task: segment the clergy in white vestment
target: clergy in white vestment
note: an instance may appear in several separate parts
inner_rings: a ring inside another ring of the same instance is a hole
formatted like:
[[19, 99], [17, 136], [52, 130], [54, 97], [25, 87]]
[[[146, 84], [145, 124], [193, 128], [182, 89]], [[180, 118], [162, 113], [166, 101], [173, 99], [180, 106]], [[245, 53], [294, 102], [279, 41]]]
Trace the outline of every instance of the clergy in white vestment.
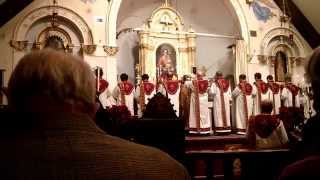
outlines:
[[178, 118], [179, 116], [179, 103], [180, 85], [180, 81], [177, 80], [172, 77], [174, 76], [168, 75], [168, 78], [165, 80], [164, 80], [159, 84], [158, 91], [159, 92], [165, 96], [167, 96], [168, 99], [170, 99], [170, 103], [172, 104], [174, 109], [177, 116]]
[[268, 75], [267, 77], [268, 93], [267, 91], [268, 100], [271, 101], [272, 105], [273, 105], [273, 109], [272, 113], [273, 115], [278, 114], [279, 114], [279, 110], [281, 106], [280, 89], [280, 85], [275, 82], [274, 83], [273, 77], [272, 75]]
[[186, 86], [191, 90], [190, 104], [189, 123], [189, 133], [196, 134], [211, 134], [212, 132], [212, 123], [210, 119], [210, 115], [208, 107], [209, 104], [208, 99], [208, 90], [209, 84], [208, 80], [204, 79], [203, 75], [204, 74], [200, 73], [194, 77], [192, 81], [190, 81], [186, 82]]
[[123, 105], [127, 107], [133, 117], [134, 113], [134, 85], [130, 82], [128, 80], [128, 75], [124, 73], [123, 72], [120, 76], [121, 83], [120, 81], [117, 86], [114, 88], [113, 92], [113, 96], [116, 101], [116, 104], [119, 105]]
[[113, 105], [115, 105], [115, 102], [112, 96], [111, 97], [111, 93], [108, 88], [109, 84], [104, 78], [103, 80], [103, 71], [101, 67], [97, 67], [94, 71], [94, 72], [96, 79], [96, 91], [97, 97], [102, 106], [103, 109], [107, 109], [105, 108], [110, 107]]
[[268, 93], [267, 95], [268, 90], [268, 86], [267, 85], [261, 78], [261, 73], [255, 73], [254, 76], [255, 80], [253, 88], [252, 96], [253, 96], [253, 106], [254, 112], [253, 110], [253, 115], [257, 115], [260, 114], [261, 101], [269, 99], [268, 98]]
[[289, 107], [294, 107], [298, 108], [300, 107], [299, 88], [291, 82], [291, 77], [287, 76], [285, 79], [285, 84], [281, 92], [281, 100], [283, 100], [283, 106], [288, 108]]
[[223, 78], [223, 74], [220, 72], [216, 72], [215, 79], [210, 88], [210, 92], [213, 96], [213, 108], [214, 126], [213, 128], [216, 133], [222, 133], [231, 132], [230, 108], [231, 94], [230, 85], [229, 81]]
[[135, 97], [138, 103], [137, 102], [138, 110], [138, 116], [140, 119], [143, 115], [143, 113], [147, 104], [148, 104], [149, 100], [150, 99], [155, 95], [156, 91], [155, 85], [153, 83], [149, 82], [149, 77], [147, 74], [143, 74], [141, 77], [141, 82], [137, 87], [135, 93]]
[[253, 111], [252, 91], [253, 87], [246, 81], [246, 75], [242, 74], [239, 77], [239, 83], [236, 87], [232, 92], [232, 96], [234, 99], [233, 104], [233, 108], [234, 114], [233, 112], [234, 117], [233, 118], [233, 127], [236, 133], [239, 134], [245, 134], [246, 132], [249, 117], [252, 115]]

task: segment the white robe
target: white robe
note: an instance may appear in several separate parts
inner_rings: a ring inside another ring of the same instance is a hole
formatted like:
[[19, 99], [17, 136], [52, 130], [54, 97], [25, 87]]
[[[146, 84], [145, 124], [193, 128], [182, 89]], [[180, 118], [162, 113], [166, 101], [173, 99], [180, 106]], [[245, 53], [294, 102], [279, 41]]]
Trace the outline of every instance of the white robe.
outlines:
[[274, 94], [272, 90], [269, 87], [267, 94], [267, 100], [271, 101], [273, 104], [273, 108], [274, 108], [272, 112], [272, 114], [279, 114], [279, 110], [281, 106], [280, 90], [277, 94]]
[[99, 100], [101, 103], [103, 107], [103, 109], [106, 109], [108, 107], [112, 107], [110, 106], [116, 105], [116, 101], [115, 100], [111, 95], [111, 93], [108, 88], [106, 90], [99, 95]]
[[190, 105], [189, 124], [189, 131], [190, 133], [203, 134], [207, 134], [212, 133], [212, 123], [211, 123], [209, 111], [208, 106], [209, 105], [208, 98], [208, 93], [199, 94], [199, 101], [200, 121], [200, 126], [198, 130], [197, 124], [198, 124], [197, 120], [196, 107], [196, 99], [195, 88], [193, 85], [192, 81], [188, 81], [185, 83], [187, 87], [191, 89]]
[[[132, 117], [133, 115], [134, 117], [134, 90], [128, 95], [124, 95], [125, 99], [125, 104], [130, 112]], [[116, 101], [117, 106], [118, 105], [121, 105], [121, 92], [119, 86], [116, 86], [113, 91], [113, 96]]]
[[[240, 88], [238, 86], [233, 90], [232, 95], [232, 96], [234, 99], [233, 103], [234, 103], [233, 109], [234, 113], [233, 112], [234, 116], [232, 121], [233, 123], [233, 128], [235, 128], [237, 134], [245, 134], [246, 132], [248, 121], [249, 117], [253, 114], [253, 104], [252, 95], [244, 95]], [[245, 107], [245, 99], [247, 102], [247, 107]], [[246, 116], [246, 112], [247, 110], [247, 114]]]
[[295, 97], [295, 104], [293, 104], [293, 96], [291, 92], [288, 88], [284, 87], [281, 93], [281, 98], [284, 102], [284, 107], [300, 107], [299, 92]]
[[[224, 106], [222, 106], [221, 91], [219, 87], [218, 87], [216, 83], [214, 83], [211, 85], [210, 92], [213, 96], [213, 108], [214, 126], [215, 132], [231, 132], [231, 126], [230, 113], [230, 109], [231, 93], [230, 87], [229, 87], [227, 92], [223, 92], [224, 104]], [[224, 121], [222, 113], [223, 113], [222, 107], [223, 108], [225, 109], [225, 121], [227, 122], [222, 122]]]
[[[134, 96], [136, 100], [138, 103], [137, 102], [138, 109], [137, 114], [140, 119], [143, 115], [140, 105], [139, 100], [140, 102], [140, 85], [138, 85], [135, 91], [135, 92]], [[154, 89], [150, 94], [150, 95], [145, 94], [145, 95], [144, 98], [145, 96], [144, 102], [145, 100], [145, 105], [147, 105], [150, 99], [154, 96], [156, 92], [156, 88], [154, 88]]]
[[158, 93], [159, 92], [165, 96], [169, 99], [170, 99], [170, 102], [173, 106], [173, 108], [177, 116], [178, 118], [179, 116], [179, 100], [180, 88], [180, 84], [179, 84], [177, 92], [175, 94], [171, 94], [167, 93], [166, 89], [163, 84], [160, 84], [158, 89]]
[[261, 113], [261, 101], [269, 99], [268, 98], [268, 93], [262, 94], [264, 93], [260, 92], [260, 96], [261, 98], [259, 102], [259, 96], [258, 92], [259, 93], [258, 89], [256, 85], [251, 86], [253, 87], [252, 94], [253, 100], [252, 98], [253, 102], [253, 115], [257, 115]]

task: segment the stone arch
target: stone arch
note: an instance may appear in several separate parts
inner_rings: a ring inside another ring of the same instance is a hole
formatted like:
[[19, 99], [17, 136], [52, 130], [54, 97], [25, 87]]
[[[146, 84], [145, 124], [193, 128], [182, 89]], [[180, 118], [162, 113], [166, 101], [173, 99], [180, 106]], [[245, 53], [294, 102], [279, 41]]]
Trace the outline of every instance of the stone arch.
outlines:
[[58, 6], [55, 7], [51, 6], [45, 6], [35, 9], [27, 14], [17, 25], [15, 28], [13, 35], [13, 40], [18, 41], [23, 41], [27, 35], [29, 29], [38, 21], [44, 18], [51, 16], [54, 9], [58, 13], [59, 17], [66, 19], [74, 27], [80, 32], [81, 38], [84, 41], [80, 43], [87, 44], [93, 44], [94, 41], [93, 38], [92, 32], [88, 25], [82, 17], [75, 12], [71, 10], [64, 7]]
[[[264, 37], [261, 42], [261, 54], [267, 56], [274, 56], [276, 52], [273, 50], [280, 46], [286, 47], [287, 51], [291, 53], [291, 57], [306, 57], [306, 48], [303, 42], [303, 38], [296, 32], [291, 29], [279, 27], [272, 29], [264, 36]], [[275, 43], [275, 38], [280, 37], [287, 37], [288, 33], [293, 34], [294, 38], [293, 39], [293, 44], [291, 44], [287, 41], [284, 41], [280, 43], [276, 42]]]
[[[111, 26], [107, 24], [116, 24], [122, 0], [112, 0], [109, 4], [108, 12], [109, 12], [107, 19], [108, 19], [106, 25], [107, 34], [106, 38], [107, 45], [112, 46], [116, 46], [116, 26]], [[233, 9], [238, 19], [240, 26], [241, 35], [249, 47], [250, 42], [249, 41], [249, 33], [248, 24], [245, 15], [244, 11], [241, 6], [239, 0], [232, 0], [225, 2], [225, 3]]]

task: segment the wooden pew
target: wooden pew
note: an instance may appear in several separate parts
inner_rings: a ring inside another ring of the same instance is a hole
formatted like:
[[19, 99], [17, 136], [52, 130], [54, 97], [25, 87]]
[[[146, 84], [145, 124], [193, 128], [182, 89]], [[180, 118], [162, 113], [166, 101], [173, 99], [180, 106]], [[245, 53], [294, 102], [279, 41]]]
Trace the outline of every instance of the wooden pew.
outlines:
[[[206, 179], [211, 180], [219, 177], [222, 179], [243, 179], [247, 180], [254, 179], [273, 179], [277, 177], [283, 168], [287, 165], [292, 162], [292, 154], [289, 149], [273, 149], [263, 150], [240, 148], [242, 149], [220, 150], [205, 150], [187, 151], [186, 153], [187, 165], [189, 172], [194, 179]], [[196, 168], [194, 167], [196, 160], [203, 160], [205, 163], [206, 175], [202, 176], [196, 175], [194, 171]], [[223, 164], [224, 174], [220, 176], [214, 173], [215, 168], [214, 165], [214, 160], [222, 160]]]

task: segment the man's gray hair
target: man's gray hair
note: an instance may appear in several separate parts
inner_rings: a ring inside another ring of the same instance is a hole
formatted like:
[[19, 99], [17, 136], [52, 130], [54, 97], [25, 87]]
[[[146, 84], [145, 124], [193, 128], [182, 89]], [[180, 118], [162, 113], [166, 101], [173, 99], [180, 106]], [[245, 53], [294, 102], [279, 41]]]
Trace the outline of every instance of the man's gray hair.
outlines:
[[46, 49], [47, 50], [34, 51], [24, 56], [15, 68], [10, 78], [8, 88], [8, 103], [16, 109], [20, 106], [25, 107], [32, 98], [32, 97], [41, 96], [49, 97], [56, 102], [61, 103], [76, 103], [93, 104], [95, 100], [95, 83], [93, 74], [88, 64], [82, 60], [69, 54], [63, 52], [59, 52], [54, 50]]

